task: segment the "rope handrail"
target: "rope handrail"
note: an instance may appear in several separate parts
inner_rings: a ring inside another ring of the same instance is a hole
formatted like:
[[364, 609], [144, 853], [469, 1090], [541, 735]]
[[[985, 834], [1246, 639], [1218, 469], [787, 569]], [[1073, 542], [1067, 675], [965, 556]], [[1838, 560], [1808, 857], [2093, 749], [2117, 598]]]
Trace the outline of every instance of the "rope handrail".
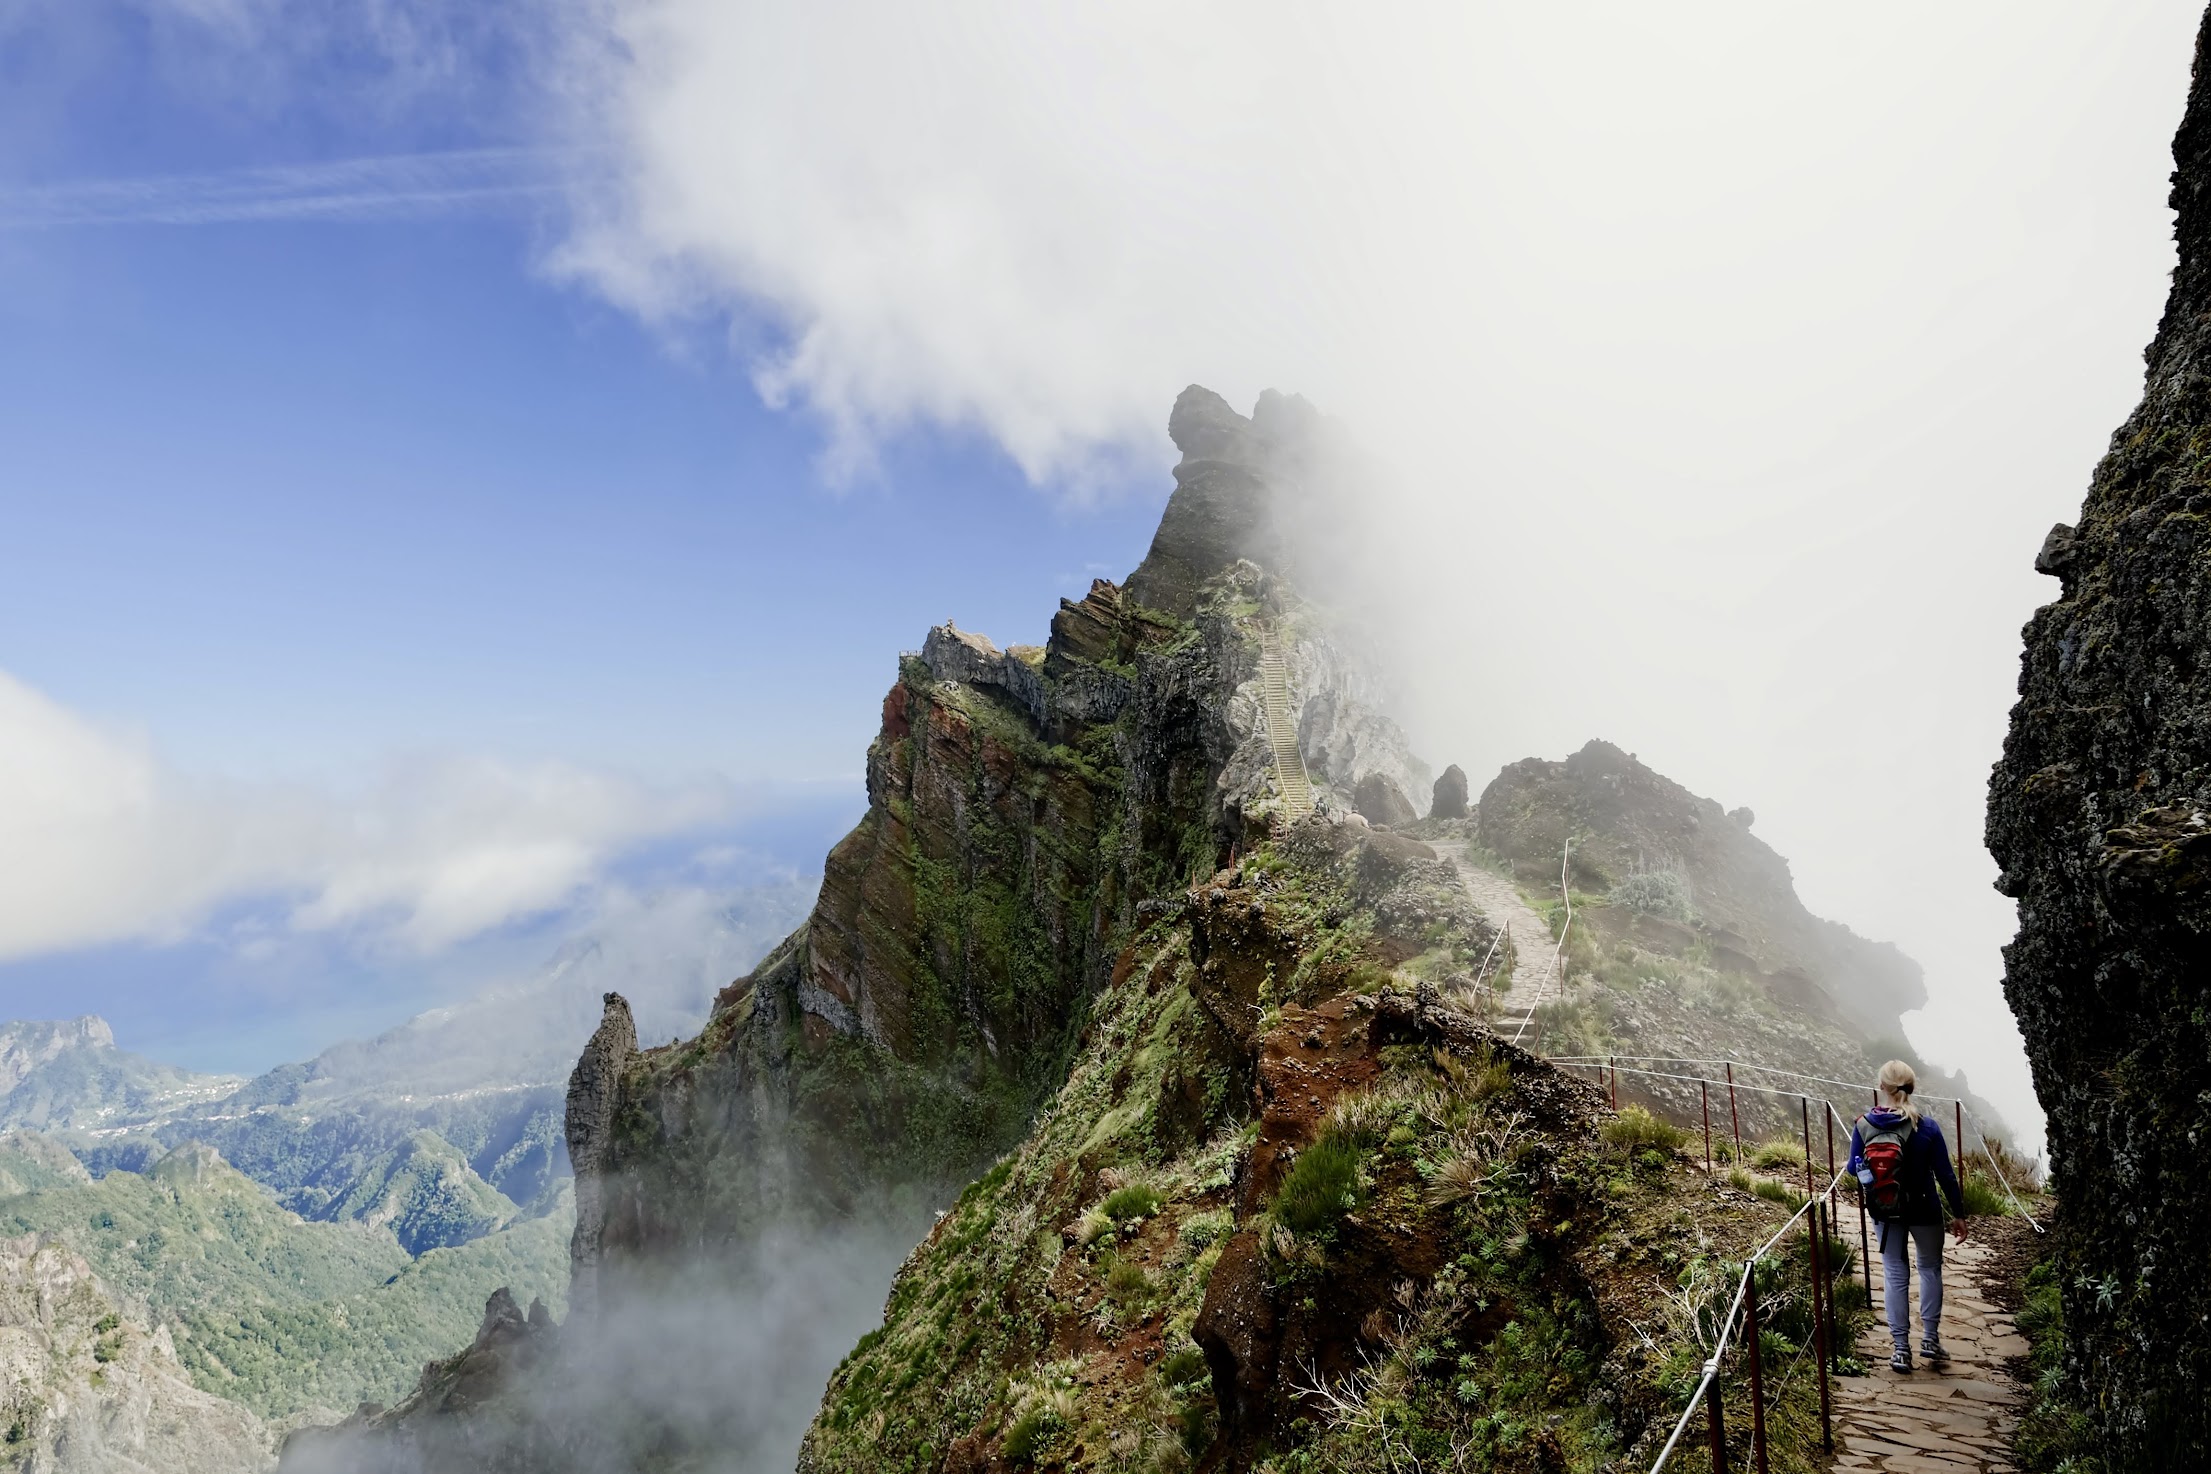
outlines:
[[[1562, 846], [1561, 877], [1561, 890], [1565, 908], [1565, 916], [1554, 951], [1552, 974], [1563, 983], [1563, 956], [1573, 919], [1573, 909], [1568, 876], [1571, 842], [1569, 835]], [[1515, 1030], [1512, 1040], [1516, 1045], [1520, 1043], [1529, 1025], [1534, 1021], [1536, 1005], [1532, 1003]]]
[[1759, 1249], [1745, 1259], [1735, 1296], [1721, 1325], [1712, 1352], [1705, 1362], [1700, 1380], [1690, 1395], [1682, 1415], [1651, 1468], [1651, 1474], [1659, 1474], [1672, 1455], [1716, 1376], [1741, 1311], [1755, 1265], [1817, 1204], [1828, 1202], [1844, 1174], [1838, 1171], [1823, 1190], [1807, 1198]]

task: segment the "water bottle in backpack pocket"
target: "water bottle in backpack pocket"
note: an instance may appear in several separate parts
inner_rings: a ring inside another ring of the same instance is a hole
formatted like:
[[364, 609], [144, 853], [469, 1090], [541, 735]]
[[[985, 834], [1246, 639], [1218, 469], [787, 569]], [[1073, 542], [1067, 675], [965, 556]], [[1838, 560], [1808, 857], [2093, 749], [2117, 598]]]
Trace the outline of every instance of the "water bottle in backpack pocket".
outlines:
[[1860, 1119], [1861, 1156], [1867, 1170], [1861, 1175], [1861, 1187], [1869, 1213], [1877, 1222], [1902, 1221], [1907, 1217], [1907, 1196], [1903, 1180], [1905, 1150], [1914, 1133], [1916, 1123], [1908, 1117], [1900, 1123], [1886, 1127], [1875, 1127], [1868, 1117]]

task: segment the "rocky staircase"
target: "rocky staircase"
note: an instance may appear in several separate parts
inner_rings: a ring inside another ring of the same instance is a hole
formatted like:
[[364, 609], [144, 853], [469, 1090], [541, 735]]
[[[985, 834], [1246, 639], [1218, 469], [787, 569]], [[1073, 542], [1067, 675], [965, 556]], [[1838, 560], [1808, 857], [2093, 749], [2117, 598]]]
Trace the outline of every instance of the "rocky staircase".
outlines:
[[1298, 746], [1296, 726], [1289, 707], [1287, 662], [1278, 637], [1272, 630], [1261, 633], [1261, 686], [1277, 782], [1286, 819], [1293, 822], [1312, 813], [1314, 806], [1311, 783]]

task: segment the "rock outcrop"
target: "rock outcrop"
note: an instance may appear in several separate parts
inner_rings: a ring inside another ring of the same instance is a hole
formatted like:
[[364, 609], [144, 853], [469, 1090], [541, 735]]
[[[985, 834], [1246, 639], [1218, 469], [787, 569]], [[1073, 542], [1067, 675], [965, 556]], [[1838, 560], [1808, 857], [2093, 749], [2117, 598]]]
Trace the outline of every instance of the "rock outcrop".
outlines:
[[414, 1392], [390, 1409], [366, 1403], [341, 1424], [299, 1428], [285, 1440], [277, 1474], [540, 1474], [547, 1470], [590, 1466], [594, 1431], [587, 1422], [565, 1418], [533, 1376], [561, 1353], [561, 1335], [542, 1303], [533, 1302], [526, 1316], [507, 1289], [491, 1294], [472, 1343], [456, 1355], [427, 1365]]
[[616, 1116], [621, 1106], [623, 1082], [638, 1053], [634, 1020], [628, 1003], [618, 992], [604, 994], [602, 1019], [571, 1072], [566, 1099], [565, 1122], [566, 1143], [576, 1179], [576, 1220], [570, 1243], [571, 1284], [570, 1315], [588, 1322], [597, 1308], [599, 1266], [606, 1225], [606, 1190]]
[[1699, 797], [1608, 742], [1592, 741], [1560, 763], [1532, 758], [1505, 767], [1480, 796], [1477, 825], [1480, 843], [1511, 863], [1529, 888], [1556, 894], [1566, 843], [1571, 838], [1570, 877], [1576, 888], [1605, 893], [1644, 872], [1662, 872], [1685, 884], [1695, 924], [1713, 950], [1770, 990], [1848, 1024], [1863, 1039], [1893, 1039], [1901, 1035], [1900, 1015], [1926, 1002], [1922, 969], [1892, 944], [1869, 941], [1840, 924], [1813, 916], [1797, 897], [1787, 861], [1713, 800]]
[[194, 1387], [179, 1364], [168, 1328], [152, 1329], [97, 1278], [85, 1260], [54, 1239], [31, 1235], [0, 1241], [0, 1467], [50, 1474], [257, 1474], [271, 1464], [271, 1438], [262, 1424], [247, 1409]]
[[1430, 813], [1428, 817], [1439, 819], [1463, 819], [1469, 816], [1469, 787], [1466, 775], [1458, 765], [1452, 764], [1446, 767], [1433, 786]]
[[1411, 823], [1418, 817], [1404, 791], [1385, 774], [1371, 772], [1356, 784], [1353, 791], [1353, 805], [1359, 815], [1374, 824], [1395, 829]]
[[[1501, 1471], [1648, 1467], [1680, 1406], [1682, 1367], [1694, 1378], [1696, 1313], [1671, 1315], [1651, 1287], [1684, 1281], [1693, 1308], [1718, 1282], [1684, 1273], [1683, 1243], [1724, 1261], [1770, 1233], [1788, 1209], [1705, 1183], [1675, 1152], [1607, 1147], [1599, 1092], [1494, 1036], [1421, 968], [1447, 973], [1480, 958], [1492, 936], [1450, 869], [1423, 843], [1310, 818], [1178, 895], [1151, 903], [1097, 998], [1057, 1096], [1022, 1143], [963, 1192], [901, 1268], [878, 1329], [834, 1373], [800, 1460], [801, 1474], [873, 1474], [890, 1468], [997, 1474], [1024, 1469], [1362, 1470], [1393, 1450], [1435, 1449], [1437, 1463]], [[1775, 1391], [1793, 1418], [1817, 1417], [1812, 1385], [1802, 1377]]]
[[2211, 692], [2201, 674], [2211, 643], [2211, 16], [2196, 50], [2193, 85], [2173, 149], [2178, 262], [2164, 316], [2148, 349], [2144, 396], [2095, 470], [2077, 525], [2052, 529], [2034, 565], [2060, 582], [2060, 595], [2027, 624], [2017, 706], [1990, 788], [1988, 841], [2021, 922], [2006, 955], [2005, 983], [2045, 1110], [2060, 1213], [2054, 1254], [2068, 1340], [2064, 1375], [2111, 1469], [2204, 1468], [2211, 1457], [2211, 1266], [2202, 1245], [2211, 1207], [2211, 885]]

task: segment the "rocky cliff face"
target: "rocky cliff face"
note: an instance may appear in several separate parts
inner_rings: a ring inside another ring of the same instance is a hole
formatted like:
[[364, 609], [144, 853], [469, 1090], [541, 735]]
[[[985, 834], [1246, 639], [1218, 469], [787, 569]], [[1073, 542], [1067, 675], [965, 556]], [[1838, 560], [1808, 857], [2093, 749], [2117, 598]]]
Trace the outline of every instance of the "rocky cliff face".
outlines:
[[2211, 1459], [2211, 1267], [2201, 1247], [2211, 1199], [2211, 884], [2211, 696], [2201, 676], [2211, 628], [2211, 28], [2198, 44], [2192, 90], [2174, 146], [2177, 265], [2165, 314], [2148, 352], [2145, 394], [2096, 469], [2077, 525], [2053, 528], [2036, 562], [2062, 589], [2027, 625], [2017, 706], [1990, 788], [1988, 842], [2020, 911], [2020, 933], [2007, 951], [2006, 992], [2021, 1026], [2048, 1123], [2054, 1179], [2063, 1209], [2055, 1247], [2068, 1336], [2066, 1374], [2114, 1469], [2204, 1467]]
[[1381, 767], [1426, 784], [1396, 728], [1371, 707], [1375, 694], [1281, 574], [1251, 556], [1289, 557], [1271, 511], [1313, 417], [1301, 402], [1270, 395], [1250, 421], [1197, 387], [1179, 399], [1169, 426], [1184, 459], [1152, 551], [1125, 590], [1100, 579], [1082, 601], [1062, 601], [1045, 647], [1005, 649], [948, 623], [902, 660], [867, 761], [869, 812], [831, 854], [811, 918], [750, 975], [727, 988], [700, 1037], [600, 1069], [588, 1052], [570, 1093], [570, 1149], [579, 1173], [578, 1283], [596, 1280], [609, 1268], [718, 1254], [775, 1223], [840, 1221], [861, 1210], [919, 1227], [941, 1195], [1019, 1139], [1035, 1107], [1061, 1085], [1086, 1002], [1106, 981], [1144, 898], [1171, 894], [1262, 834], [1279, 809], [1258, 666], [1263, 635], [1285, 648], [1292, 721], [1326, 710], [1333, 730], [1360, 732], [1358, 752], [1315, 761], [1318, 778], [1350, 782]]
[[193, 1387], [179, 1364], [167, 1328], [151, 1330], [95, 1276], [86, 1261], [55, 1240], [32, 1235], [0, 1241], [0, 1469], [45, 1474], [245, 1474], [271, 1466], [271, 1439], [261, 1423], [243, 1407]]

